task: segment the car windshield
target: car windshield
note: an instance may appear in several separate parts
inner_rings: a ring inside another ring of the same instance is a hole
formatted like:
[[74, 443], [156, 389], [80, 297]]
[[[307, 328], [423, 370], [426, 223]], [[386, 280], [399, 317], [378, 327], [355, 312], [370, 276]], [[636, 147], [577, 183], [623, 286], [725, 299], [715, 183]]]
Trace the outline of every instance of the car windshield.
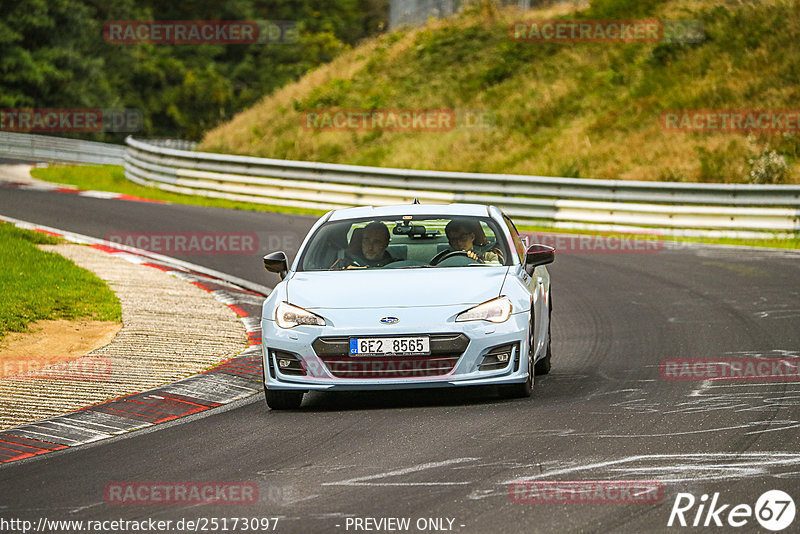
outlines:
[[397, 218], [376, 218], [328, 222], [317, 230], [304, 250], [299, 265], [299, 271], [319, 271], [365, 269], [437, 268], [474, 266], [478, 267], [510, 265], [512, 260], [505, 240], [496, 223], [491, 218], [467, 217], [436, 217], [402, 216]]

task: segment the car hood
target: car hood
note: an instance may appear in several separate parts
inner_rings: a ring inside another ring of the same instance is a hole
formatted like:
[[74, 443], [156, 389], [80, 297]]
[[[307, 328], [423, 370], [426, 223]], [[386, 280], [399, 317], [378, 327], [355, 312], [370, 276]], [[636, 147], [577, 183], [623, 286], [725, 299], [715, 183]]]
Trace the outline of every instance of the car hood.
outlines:
[[337, 271], [333, 272], [299, 272], [293, 274], [287, 284], [287, 299], [290, 303], [308, 309], [334, 309], [404, 307], [468, 305], [475, 305], [498, 297], [508, 271], [508, 267], [452, 267], [448, 268], [435, 268]]

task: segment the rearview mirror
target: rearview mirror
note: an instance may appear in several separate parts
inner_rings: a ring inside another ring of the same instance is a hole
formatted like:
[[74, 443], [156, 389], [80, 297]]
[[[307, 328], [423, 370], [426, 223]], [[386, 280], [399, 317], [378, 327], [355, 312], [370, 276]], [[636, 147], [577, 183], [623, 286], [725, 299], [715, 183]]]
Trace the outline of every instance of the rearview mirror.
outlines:
[[533, 244], [527, 250], [525, 263], [527, 271], [531, 272], [535, 267], [548, 264], [553, 263], [555, 254], [555, 249], [549, 246], [540, 244]]
[[393, 234], [398, 235], [406, 235], [412, 237], [418, 237], [425, 236], [427, 232], [426, 227], [421, 225], [417, 225], [403, 224], [398, 223], [393, 229]]
[[284, 279], [288, 272], [288, 260], [286, 255], [282, 250], [265, 255], [263, 259], [264, 265], [266, 270], [280, 275], [281, 279]]

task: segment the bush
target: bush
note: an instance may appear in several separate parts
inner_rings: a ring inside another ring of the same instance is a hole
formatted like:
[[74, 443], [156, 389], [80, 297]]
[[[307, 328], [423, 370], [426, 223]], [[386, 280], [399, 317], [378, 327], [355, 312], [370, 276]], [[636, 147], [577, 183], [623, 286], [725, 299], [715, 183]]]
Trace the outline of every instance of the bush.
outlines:
[[757, 184], [780, 184], [786, 181], [788, 166], [785, 158], [773, 150], [765, 150], [756, 157], [749, 159], [750, 168], [749, 177], [750, 183]]

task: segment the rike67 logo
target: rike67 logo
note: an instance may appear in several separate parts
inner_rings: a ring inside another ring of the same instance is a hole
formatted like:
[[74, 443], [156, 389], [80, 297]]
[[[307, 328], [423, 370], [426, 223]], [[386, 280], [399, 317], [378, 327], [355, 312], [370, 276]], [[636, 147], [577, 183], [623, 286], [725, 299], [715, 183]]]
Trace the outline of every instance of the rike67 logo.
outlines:
[[793, 523], [796, 511], [794, 502], [791, 496], [780, 490], [771, 490], [762, 494], [757, 500], [754, 507], [747, 504], [739, 504], [734, 506], [720, 503], [720, 493], [715, 492], [709, 503], [709, 495], [704, 494], [698, 499], [690, 493], [678, 493], [672, 508], [667, 525], [669, 527], [676, 526], [707, 527], [712, 526], [737, 528], [747, 525], [754, 517], [760, 526], [771, 531], [780, 531], [785, 529]]

